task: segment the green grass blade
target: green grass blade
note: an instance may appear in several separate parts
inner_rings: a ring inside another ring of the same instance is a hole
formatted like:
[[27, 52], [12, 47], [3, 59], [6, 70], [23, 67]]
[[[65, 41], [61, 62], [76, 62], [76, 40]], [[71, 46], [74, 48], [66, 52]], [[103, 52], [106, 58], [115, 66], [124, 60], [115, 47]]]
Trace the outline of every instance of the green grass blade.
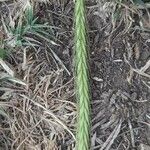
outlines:
[[4, 59], [4, 58], [6, 55], [5, 49], [1, 48], [0, 49], [0, 58]]
[[29, 25], [32, 25], [34, 19], [33, 8], [31, 5], [29, 5], [25, 12], [25, 17], [27, 21], [28, 26]]

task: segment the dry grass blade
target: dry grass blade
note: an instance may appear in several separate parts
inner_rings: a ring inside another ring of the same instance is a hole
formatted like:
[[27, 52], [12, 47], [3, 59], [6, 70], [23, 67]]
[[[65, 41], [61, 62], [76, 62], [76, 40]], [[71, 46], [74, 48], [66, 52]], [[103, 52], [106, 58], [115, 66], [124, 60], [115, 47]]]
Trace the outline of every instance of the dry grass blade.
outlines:
[[145, 67], [144, 65], [140, 70], [140, 72], [145, 72], [150, 66], [150, 60], [148, 60], [146, 64], [145, 63]]
[[14, 71], [11, 69], [10, 68], [0, 57], [0, 63], [3, 68], [10, 76], [14, 77]]
[[9, 78], [7, 78], [8, 80], [21, 85], [26, 86], [28, 85], [24, 82], [16, 78], [7, 77]]
[[130, 70], [131, 69], [135, 72], [142, 76], [149, 78], [150, 78], [150, 75], [144, 72], [145, 71], [149, 68], [150, 64], [150, 60], [147, 62], [145, 66], [140, 69], [137, 69], [133, 68], [127, 59], [125, 55], [124, 54], [124, 59], [126, 63], [130, 66]]
[[91, 147], [94, 147], [95, 146], [96, 138], [97, 134], [96, 136], [96, 132], [95, 132], [92, 137], [91, 140]]
[[68, 74], [70, 77], [71, 74], [62, 61], [51, 48], [48, 46], [49, 49], [53, 55], [53, 56], [60, 64]]
[[[0, 81], [10, 81], [14, 83], [21, 84], [19, 85], [27, 86], [27, 84], [19, 79], [9, 75], [7, 73], [3, 73], [3, 71], [0, 75]], [[7, 71], [8, 71], [8, 70], [7, 69]], [[9, 71], [9, 73], [10, 73], [10, 72]]]
[[122, 119], [120, 119], [119, 123], [115, 128], [106, 141], [100, 149], [101, 150], [109, 150], [111, 147], [114, 141], [118, 135], [120, 131], [122, 123]]
[[10, 0], [0, 0], [0, 2], [5, 2]]
[[46, 4], [51, 2], [51, 0], [35, 0], [35, 2], [45, 3]]
[[49, 114], [55, 121], [59, 124], [69, 133], [70, 133], [71, 136], [75, 139], [76, 139], [74, 135], [66, 125], [54, 114], [49, 110], [47, 109], [43, 106], [37, 102], [36, 102], [30, 98], [24, 95], [20, 94], [20, 96], [31, 101], [33, 104], [43, 109], [45, 113]]
[[140, 75], [144, 76], [148, 78], [150, 78], [150, 75], [146, 73], [142, 72], [141, 71], [137, 69], [134, 69], [132, 70]]
[[133, 131], [132, 125], [130, 121], [131, 120], [128, 120], [129, 130], [130, 128], [131, 141], [133, 147], [135, 147], [134, 132]]

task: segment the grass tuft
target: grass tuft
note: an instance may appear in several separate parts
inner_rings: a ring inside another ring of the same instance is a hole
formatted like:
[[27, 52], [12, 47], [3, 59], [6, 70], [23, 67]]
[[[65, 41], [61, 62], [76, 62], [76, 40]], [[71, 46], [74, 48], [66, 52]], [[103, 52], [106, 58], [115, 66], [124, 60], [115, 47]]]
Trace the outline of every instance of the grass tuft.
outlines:
[[[41, 40], [49, 42], [52, 44], [55, 44], [55, 42], [51, 40], [53, 32], [52, 31], [52, 27], [47, 24], [49, 23], [46, 23], [42, 24], [38, 23], [38, 17], [35, 18], [34, 16], [33, 7], [30, 3], [29, 5], [27, 5], [23, 14], [17, 18], [18, 19], [12, 18], [7, 24], [3, 17], [2, 20], [3, 26], [6, 34], [8, 38], [6, 40], [6, 44], [9, 46], [13, 47], [24, 46], [22, 47], [31, 46], [35, 46], [39, 45], [40, 42], [41, 44]], [[12, 19], [12, 23], [11, 21]]]

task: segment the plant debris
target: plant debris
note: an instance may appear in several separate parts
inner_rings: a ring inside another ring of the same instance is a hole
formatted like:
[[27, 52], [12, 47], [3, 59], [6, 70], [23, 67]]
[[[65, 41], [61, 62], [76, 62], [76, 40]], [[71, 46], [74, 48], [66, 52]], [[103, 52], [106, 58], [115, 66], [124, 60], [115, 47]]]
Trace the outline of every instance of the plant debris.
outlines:
[[[28, 1], [18, 0], [14, 1], [10, 0], [0, 0], [0, 75], [0, 150], [73, 150], [75, 147], [76, 122], [77, 110], [74, 87], [74, 75], [73, 71], [74, 63], [74, 47], [73, 34], [74, 26], [73, 22], [74, 18], [74, 1], [68, 0], [36, 0]], [[150, 11], [149, 2], [145, 3], [138, 3], [141, 1], [124, 0], [126, 1], [118, 0], [111, 1], [107, 0], [86, 0], [87, 14], [90, 64], [91, 88], [92, 100], [91, 104], [92, 108], [91, 147], [92, 150], [125, 150], [129, 149], [148, 150], [150, 146], [150, 62]]]

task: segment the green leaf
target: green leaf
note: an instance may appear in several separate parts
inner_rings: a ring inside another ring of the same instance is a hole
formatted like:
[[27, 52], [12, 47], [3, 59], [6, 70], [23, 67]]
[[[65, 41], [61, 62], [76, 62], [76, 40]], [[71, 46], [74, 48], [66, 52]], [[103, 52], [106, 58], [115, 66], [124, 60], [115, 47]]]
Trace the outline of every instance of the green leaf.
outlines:
[[15, 27], [15, 31], [14, 34], [17, 35], [18, 39], [19, 37], [20, 39], [23, 32], [22, 18], [19, 18], [19, 19], [16, 29]]
[[4, 59], [2, 58], [4, 58], [6, 54], [4, 49], [2, 48], [0, 48], [0, 58]]
[[36, 22], [38, 19], [38, 17], [36, 18], [32, 21], [31, 26], [33, 26]]
[[26, 9], [25, 14], [25, 16], [27, 20], [27, 24], [32, 25], [33, 20], [34, 20], [33, 7], [31, 5]]
[[142, 0], [133, 0], [134, 3], [137, 4], [143, 5], [144, 3], [144, 1]]

